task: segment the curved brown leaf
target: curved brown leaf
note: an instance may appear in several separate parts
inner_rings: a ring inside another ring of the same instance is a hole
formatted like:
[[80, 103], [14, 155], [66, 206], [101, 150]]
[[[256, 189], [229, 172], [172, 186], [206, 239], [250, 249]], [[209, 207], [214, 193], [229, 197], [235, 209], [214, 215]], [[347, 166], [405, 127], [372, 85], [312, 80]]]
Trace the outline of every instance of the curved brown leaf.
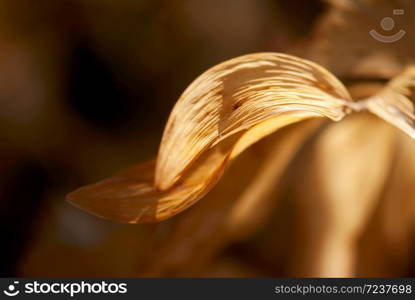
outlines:
[[[315, 116], [326, 116], [334, 120], [339, 120], [344, 114], [344, 100], [350, 100], [348, 93], [341, 83], [330, 73], [321, 67], [309, 61], [285, 54], [269, 53], [258, 53], [235, 58], [220, 64], [205, 72], [187, 88], [176, 104], [167, 123], [161, 144], [156, 167], [156, 186], [163, 190], [169, 188], [178, 180], [185, 169], [204, 151], [210, 148], [231, 135], [250, 128], [264, 121], [281, 122], [277, 119], [269, 120], [290, 113], [300, 119]], [[272, 128], [274, 124], [267, 124], [264, 128]]]
[[285, 126], [308, 118], [324, 116], [334, 120], [340, 120], [349, 110], [350, 96], [342, 84], [328, 71], [312, 62], [288, 55], [275, 53], [259, 53], [239, 57], [220, 64], [205, 72], [186, 89], [173, 110], [166, 127], [161, 144], [155, 170], [151, 164], [141, 165], [98, 183], [81, 188], [68, 195], [68, 200], [79, 207], [99, 216], [123, 222], [133, 223], [159, 221], [174, 215], [188, 207], [207, 193], [216, 183], [222, 174], [228, 162], [237, 156], [245, 149], [260, 139]]

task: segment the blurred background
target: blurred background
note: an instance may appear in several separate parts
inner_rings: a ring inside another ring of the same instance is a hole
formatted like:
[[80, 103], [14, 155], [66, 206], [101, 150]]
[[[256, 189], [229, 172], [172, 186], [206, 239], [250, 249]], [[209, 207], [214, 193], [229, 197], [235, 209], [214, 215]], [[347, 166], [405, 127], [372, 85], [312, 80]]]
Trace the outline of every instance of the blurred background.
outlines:
[[[224, 60], [248, 53], [264, 51], [287, 52], [315, 58], [319, 47], [309, 47], [318, 32], [318, 26], [333, 4], [317, 0], [284, 1], [280, 0], [211, 0], [125, 0], [119, 1], [101, 0], [21, 1], [0, 1], [0, 229], [2, 241], [0, 251], [0, 276], [291, 276], [415, 276], [415, 240], [413, 218], [415, 211], [412, 198], [394, 209], [393, 219], [386, 219], [389, 202], [378, 202], [368, 216], [353, 248], [353, 271], [343, 273], [336, 268], [341, 250], [331, 249], [323, 265], [331, 265], [327, 268], [317, 266], [320, 249], [298, 241], [313, 240], [313, 235], [301, 229], [302, 205], [294, 190], [303, 188], [302, 182], [291, 179], [304, 171], [310, 150], [302, 150], [290, 166], [290, 171], [270, 208], [271, 213], [256, 232], [237, 239], [227, 239], [208, 228], [209, 222], [203, 223], [199, 229], [189, 228], [189, 222], [183, 221], [193, 208], [161, 224], [147, 225], [122, 225], [99, 219], [75, 208], [65, 201], [65, 195], [76, 188], [103, 178], [118, 170], [155, 157], [164, 126], [170, 111], [183, 90], [204, 70]], [[394, 61], [387, 60], [375, 82], [381, 85], [394, 71]], [[388, 226], [389, 222], [403, 221], [405, 226]], [[215, 217], [205, 211], [206, 218], [215, 223]], [[342, 72], [330, 68], [331, 62], [324, 65], [340, 76]], [[355, 84], [350, 75], [342, 77]], [[402, 214], [414, 211], [406, 218], [401, 218]], [[349, 1], [331, 1], [342, 5]], [[306, 144], [312, 148], [313, 140]]]

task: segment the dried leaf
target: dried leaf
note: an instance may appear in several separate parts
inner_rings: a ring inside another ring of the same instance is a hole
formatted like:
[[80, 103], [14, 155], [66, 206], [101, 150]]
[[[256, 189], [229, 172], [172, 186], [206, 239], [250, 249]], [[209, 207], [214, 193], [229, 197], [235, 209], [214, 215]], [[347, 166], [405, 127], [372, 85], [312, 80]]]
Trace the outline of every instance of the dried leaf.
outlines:
[[[334, 120], [339, 120], [344, 114], [344, 102], [339, 99], [349, 100], [350, 98], [346, 90], [338, 80], [326, 70], [311, 62], [288, 55], [269, 53], [258, 53], [244, 56], [229, 60], [214, 67], [203, 74], [198, 78], [186, 89], [174, 108], [167, 123], [161, 144], [156, 169], [156, 186], [163, 190], [172, 186], [180, 177], [183, 171], [204, 151], [233, 134], [248, 129], [264, 121], [271, 122], [262, 128], [272, 132], [274, 126], [279, 127], [284, 123], [290, 123], [293, 116], [299, 120], [314, 116], [326, 116]], [[282, 117], [287, 117], [284, 121], [279, 120]], [[279, 119], [273, 119], [277, 116], [281, 116]]]
[[334, 277], [353, 276], [355, 272], [356, 256], [356, 244], [365, 227], [367, 220], [372, 213], [381, 194], [393, 161], [393, 150], [395, 146], [395, 138], [396, 130], [386, 123], [366, 113], [352, 115], [338, 123], [332, 124], [323, 132], [316, 142], [311, 164], [306, 173], [304, 188], [295, 190], [300, 194], [298, 207], [301, 211], [301, 222], [302, 234], [298, 242], [296, 258], [296, 271], [303, 276]]
[[384, 192], [379, 202], [376, 212], [371, 218], [369, 225], [361, 239], [361, 257], [359, 261], [359, 271], [358, 276], [373, 277], [400, 276], [406, 272], [411, 260], [411, 248], [413, 241], [414, 228], [415, 188], [413, 181], [415, 177], [415, 141], [402, 133], [396, 131], [397, 142], [395, 152], [393, 159], [393, 165], [387, 181], [384, 188]]
[[222, 174], [228, 161], [234, 158], [252, 144], [282, 127], [308, 118], [324, 116], [334, 120], [340, 120], [349, 110], [347, 103], [351, 98], [343, 85], [328, 71], [312, 62], [288, 55], [273, 53], [259, 53], [239, 57], [220, 64], [205, 72], [186, 89], [173, 110], [166, 127], [161, 144], [155, 172], [150, 164], [138, 167], [95, 184], [84, 187], [68, 195], [68, 200], [78, 206], [99, 216], [123, 222], [133, 223], [159, 221], [174, 215], [188, 207], [206, 194], [216, 183]]
[[414, 105], [412, 101], [415, 97], [415, 66], [408, 66], [403, 73], [393, 79], [386, 85], [384, 89], [366, 100], [366, 108], [371, 112], [405, 132], [410, 136], [415, 139], [415, 122]]

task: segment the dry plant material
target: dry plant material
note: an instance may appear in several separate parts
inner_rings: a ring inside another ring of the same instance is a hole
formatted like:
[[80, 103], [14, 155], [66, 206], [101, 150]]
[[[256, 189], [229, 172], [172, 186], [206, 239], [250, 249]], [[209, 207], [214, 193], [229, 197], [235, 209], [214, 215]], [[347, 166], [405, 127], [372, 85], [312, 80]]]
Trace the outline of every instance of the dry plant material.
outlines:
[[313, 119], [289, 126], [256, 143], [237, 158], [229, 167], [215, 188], [190, 209], [173, 219], [169, 226], [169, 233], [160, 239], [153, 253], [157, 260], [149, 260], [147, 266], [142, 269], [145, 276], [189, 276], [189, 272], [193, 276], [209, 264], [212, 259], [225, 248], [237, 240], [242, 240], [254, 234], [264, 227], [277, 204], [276, 198], [278, 194], [280, 178], [289, 163], [305, 139], [322, 124], [321, 119]]
[[[329, 72], [320, 66], [307, 60], [288, 55], [275, 53], [258, 53], [243, 56], [224, 62], [206, 71], [186, 89], [176, 104], [167, 123], [156, 162], [152, 162], [137, 166], [100, 182], [80, 188], [68, 195], [68, 200], [77, 206], [99, 216], [121, 222], [134, 223], [159, 221], [175, 215], [193, 204], [213, 188], [222, 175], [228, 163], [257, 141], [288, 125], [314, 117], [326, 117], [337, 122], [353, 111], [366, 109], [368, 104], [387, 99], [387, 111], [373, 109], [374, 104], [370, 110], [410, 134], [413, 129], [413, 107], [405, 97], [400, 89], [391, 91], [398, 102], [380, 96], [356, 103], [352, 103], [348, 92], [341, 82]], [[407, 86], [413, 81], [405, 79], [410, 75], [404, 73], [399, 81], [401, 86]], [[393, 81], [387, 90], [399, 84]], [[395, 121], [396, 115], [407, 118]]]
[[200, 76], [186, 89], [174, 108], [167, 123], [159, 152], [155, 180], [156, 186], [162, 190], [169, 188], [178, 180], [185, 169], [208, 148], [211, 148], [232, 135], [250, 129], [254, 130], [255, 134], [246, 134], [234, 147], [232, 156], [236, 156], [247, 147], [264, 136], [287, 124], [315, 116], [326, 116], [336, 121], [344, 116], [345, 102], [351, 99], [346, 90], [338, 80], [326, 70], [311, 62], [283, 54], [260, 53], [244, 56], [219, 64]]
[[[369, 114], [365, 113], [351, 116], [339, 123], [331, 125], [316, 139], [313, 156], [307, 159], [313, 162], [307, 169], [307, 176], [302, 180], [308, 184], [306, 190], [299, 190], [301, 202], [298, 206], [302, 212], [301, 225], [305, 237], [313, 237], [312, 241], [307, 239], [300, 240], [295, 268], [298, 274], [309, 276], [354, 276], [362, 271], [356, 268], [358, 261], [358, 242], [379, 205], [385, 201], [394, 207], [383, 211], [376, 230], [377, 234], [372, 231], [371, 241], [378, 238], [383, 231], [402, 233], [398, 241], [390, 243], [403, 245], [409, 229], [409, 222], [391, 222], [385, 218], [401, 211], [402, 206], [408, 213], [411, 201], [407, 201], [410, 196], [408, 183], [412, 177], [412, 168], [402, 169], [403, 165], [412, 165], [408, 154], [413, 152], [413, 140], [399, 131]], [[364, 98], [356, 104], [380, 116], [413, 137], [413, 108], [410, 99], [413, 99], [413, 67], [408, 67], [403, 73], [392, 80], [383, 88], [377, 83], [366, 83], [353, 86], [349, 89], [354, 98]], [[370, 262], [385, 254], [379, 253], [374, 256], [372, 248]], [[378, 246], [380, 242], [394, 239], [390, 236], [374, 243]], [[371, 93], [375, 94], [365, 99]], [[402, 262], [398, 258], [395, 262]], [[396, 157], [401, 157], [397, 162]]]
[[365, 106], [368, 110], [391, 124], [392, 124], [413, 138], [415, 138], [415, 122], [414, 107], [411, 101], [414, 97], [415, 85], [415, 66], [411, 65], [406, 68], [403, 73], [390, 81], [385, 88], [368, 99]]
[[[412, 0], [398, 0], [394, 1], [384, 0], [326, 0], [329, 5], [327, 12], [321, 17], [314, 30], [314, 36], [307, 52], [307, 57], [312, 60], [325, 66], [335, 74], [343, 78], [351, 78], [374, 77], [388, 79], [396, 75], [406, 65], [414, 62], [415, 43], [413, 33], [415, 26], [415, 7]], [[386, 43], [375, 39], [369, 33], [372, 29], [386, 36], [390, 36], [402, 30], [407, 32], [400, 40], [393, 43]], [[380, 25], [382, 20], [387, 16], [393, 17], [396, 26], [389, 32], [383, 31]], [[401, 9], [405, 13], [401, 15], [393, 15], [394, 9]]]
[[68, 200], [80, 207], [97, 215], [118, 221], [131, 223], [159, 221], [178, 213], [191, 205], [207, 193], [216, 183], [228, 162], [239, 155], [242, 151], [263, 137], [283, 127], [307, 118], [325, 116], [335, 120], [341, 119], [348, 109], [347, 104], [350, 99], [348, 93], [341, 83], [325, 69], [309, 61], [283, 54], [269, 53], [260, 53], [240, 57], [227, 61], [214, 67], [203, 74], [188, 87], [178, 101], [170, 116], [161, 144], [156, 167], [150, 163], [142, 165], [95, 184], [84, 187], [68, 195]]
[[303, 234], [300, 238], [295, 269], [297, 275], [310, 276], [346, 277], [351, 276], [386, 276], [403, 274], [409, 260], [411, 235], [413, 231], [414, 186], [412, 182], [415, 175], [414, 159], [415, 141], [389, 125], [366, 113], [351, 116], [339, 123], [331, 124], [316, 140], [312, 157], [307, 158], [313, 163], [306, 165], [306, 177], [301, 179], [306, 183], [306, 188], [296, 191], [300, 194], [298, 207], [301, 212], [301, 226]]
[[[413, 138], [414, 130], [413, 100], [414, 68], [412, 64], [414, 60], [414, 39], [411, 33], [415, 27], [413, 1], [409, 0], [390, 1], [386, 0], [328, 0], [329, 9], [321, 18], [306, 56], [328, 68], [338, 76], [360, 82], [359, 90], [374, 90], [363, 96], [368, 98], [366, 103], [356, 103], [407, 133]], [[330, 269], [330, 253], [322, 254], [315, 253], [307, 258], [319, 255], [327, 258], [321, 260], [308, 270], [308, 275], [315, 276], [322, 274], [329, 276], [352, 275], [365, 276], [389, 276], [398, 270], [403, 270], [409, 242], [411, 203], [414, 203], [409, 182], [413, 180], [412, 165], [413, 149], [408, 145], [414, 141], [395, 131], [393, 139], [406, 140], [397, 145], [396, 141], [389, 141], [384, 137], [385, 148], [391, 142], [396, 153], [390, 157], [392, 166], [384, 186], [377, 187], [384, 194], [373, 198], [367, 197], [362, 203], [364, 214], [359, 211], [355, 219], [360, 226], [355, 225], [354, 233], [350, 230], [349, 235], [336, 235], [322, 232], [318, 234], [322, 242], [313, 241], [313, 246], [324, 250], [324, 244], [332, 244], [328, 248], [334, 249], [336, 244], [343, 244], [335, 254], [339, 257], [336, 261], [347, 262], [337, 268]], [[406, 31], [406, 35], [394, 43], [383, 43], [371, 37], [369, 33], [372, 29], [391, 35], [402, 29]], [[364, 252], [364, 258], [358, 262], [357, 241], [376, 211], [374, 225], [370, 225], [370, 232], [364, 234]], [[305, 204], [327, 202], [320, 205], [329, 212], [334, 205], [323, 199], [321, 194], [311, 198], [309, 194], [303, 196]], [[350, 190], [349, 205], [342, 210], [342, 216], [355, 211], [353, 186], [346, 182], [343, 187]], [[383, 32], [379, 23], [386, 16], [394, 17], [395, 25], [392, 32]], [[382, 131], [382, 124], [373, 121], [368, 130]], [[383, 79], [394, 78], [380, 91], [376, 91]], [[401, 9], [405, 15], [392, 15], [394, 9]], [[361, 81], [364, 77], [376, 80], [368, 88], [367, 80]], [[315, 210], [315, 221], [321, 220], [320, 210]], [[330, 201], [335, 203], [340, 196], [332, 194]], [[368, 156], [367, 167], [376, 156]], [[325, 189], [329, 189], [329, 182], [321, 182]], [[312, 230], [310, 221], [303, 227]], [[311, 218], [313, 213], [304, 209], [305, 213]], [[405, 66], [406, 70], [401, 75], [396, 76]], [[356, 264], [361, 268], [367, 265], [365, 270], [355, 268]], [[344, 259], [340, 260], [341, 253], [345, 253]], [[304, 251], [297, 257], [303, 258]], [[315, 232], [307, 232], [311, 235], [318, 231], [314, 228]], [[350, 176], [352, 181], [357, 179]]]
[[415, 141], [409, 138], [404, 134], [397, 132], [395, 152], [393, 159], [393, 166], [384, 188], [384, 193], [380, 199], [375, 214], [369, 219], [370, 223], [361, 240], [361, 254], [362, 258], [359, 261], [358, 276], [374, 276], [378, 277], [385, 276], [400, 276], [406, 272], [411, 259], [411, 245], [415, 231], [414, 225], [415, 187], [413, 183], [415, 176]]
[[394, 147], [395, 129], [386, 123], [365, 113], [351, 116], [343, 121], [329, 126], [317, 139], [310, 169], [305, 181], [309, 183], [309, 188], [304, 190], [303, 203], [299, 207], [303, 210], [304, 226], [307, 236], [313, 237], [312, 242], [302, 246], [304, 259], [313, 265], [308, 267], [306, 276], [331, 277], [346, 277], [355, 275], [356, 251], [356, 244], [380, 196], [391, 167]]

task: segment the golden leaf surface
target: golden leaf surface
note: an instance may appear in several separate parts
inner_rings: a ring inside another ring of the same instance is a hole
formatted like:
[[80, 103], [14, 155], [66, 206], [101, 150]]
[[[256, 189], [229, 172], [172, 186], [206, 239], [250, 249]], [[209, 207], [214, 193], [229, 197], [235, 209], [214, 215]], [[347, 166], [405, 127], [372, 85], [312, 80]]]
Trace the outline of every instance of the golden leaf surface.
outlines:
[[176, 214], [193, 204], [207, 193], [216, 183], [221, 176], [228, 162], [237, 156], [251, 144], [285, 126], [308, 118], [325, 116], [333, 120], [340, 120], [349, 110], [347, 103], [351, 98], [343, 85], [327, 70], [309, 61], [289, 55], [274, 53], [258, 53], [243, 56], [229, 60], [214, 67], [205, 72], [188, 87], [178, 101], [171, 114], [164, 133], [156, 163], [148, 163], [140, 165], [97, 183], [83, 187], [69, 194], [67, 199], [75, 205], [96, 215], [121, 222], [134, 223], [160, 221]]
[[273, 132], [273, 127], [279, 127], [281, 121], [274, 117], [287, 118], [282, 122], [291, 123], [293, 117], [299, 120], [315, 116], [325, 116], [335, 120], [341, 119], [344, 115], [344, 100], [349, 100], [350, 96], [345, 88], [333, 75], [323, 68], [309, 61], [288, 55], [275, 53], [257, 53], [238, 57], [217, 65], [204, 73], [193, 82], [184, 92], [176, 104], [170, 116], [162, 139], [156, 167], [156, 186], [162, 190], [168, 189], [178, 180], [185, 169], [198, 157], [205, 151], [231, 135], [241, 131], [249, 129], [265, 121], [271, 122], [262, 128]]

